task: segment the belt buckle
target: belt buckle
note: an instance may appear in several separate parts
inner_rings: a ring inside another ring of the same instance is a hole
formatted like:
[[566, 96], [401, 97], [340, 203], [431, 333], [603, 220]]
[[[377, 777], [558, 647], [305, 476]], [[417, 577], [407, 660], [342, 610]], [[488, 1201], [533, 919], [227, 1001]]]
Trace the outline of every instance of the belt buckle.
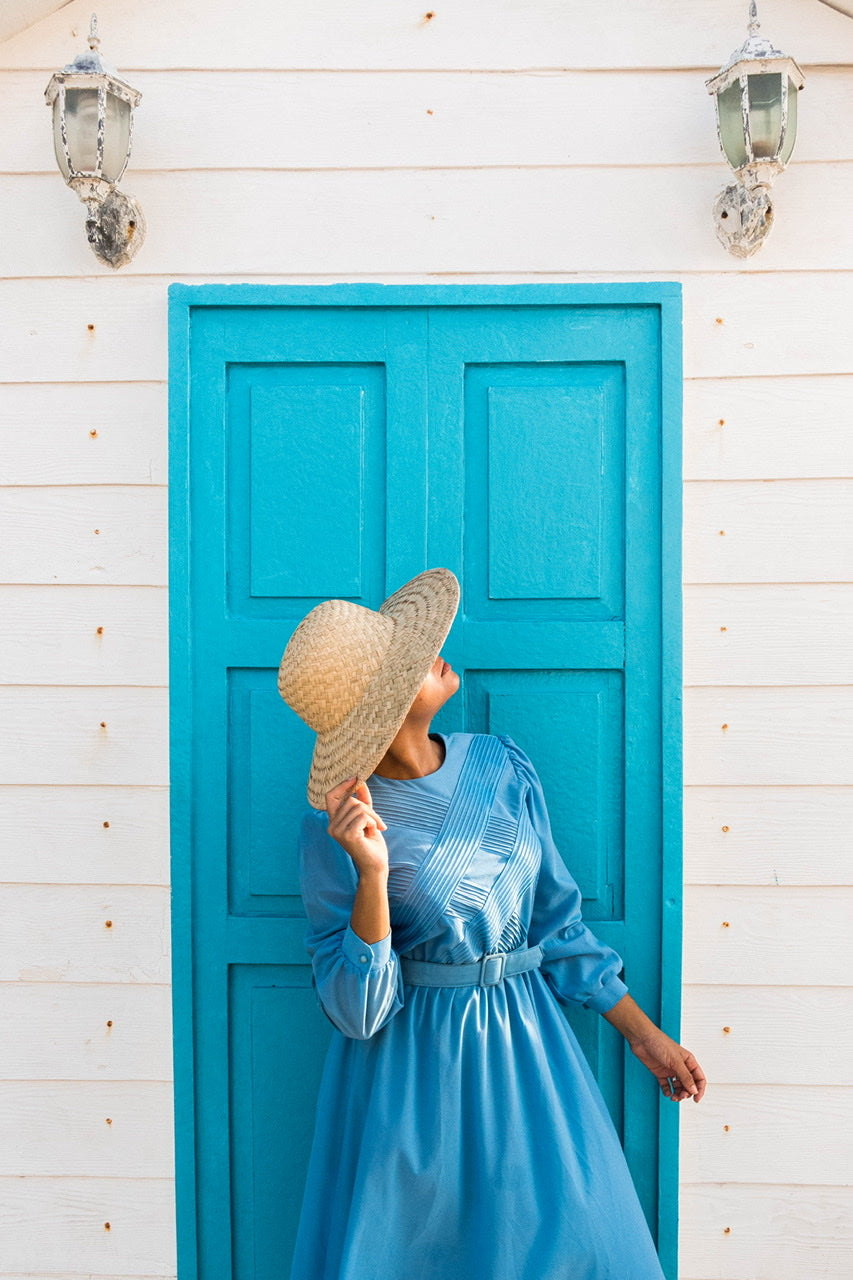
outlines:
[[479, 986], [487, 986], [496, 985], [503, 980], [506, 963], [506, 953], [492, 953], [483, 957], [480, 963]]

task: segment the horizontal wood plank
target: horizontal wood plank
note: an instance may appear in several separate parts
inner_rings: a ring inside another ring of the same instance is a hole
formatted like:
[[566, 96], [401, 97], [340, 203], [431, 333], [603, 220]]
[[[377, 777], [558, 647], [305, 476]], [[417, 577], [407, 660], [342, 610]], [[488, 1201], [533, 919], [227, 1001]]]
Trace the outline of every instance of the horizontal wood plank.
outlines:
[[[724, 165], [714, 122], [714, 105], [697, 70], [659, 70], [517, 72], [375, 72], [367, 70], [138, 71], [133, 82], [143, 95], [135, 116], [131, 172], [189, 170], [373, 169], [505, 166], [623, 165]], [[851, 72], [843, 68], [811, 69], [798, 128], [794, 164], [853, 160], [853, 125], [848, 108]], [[0, 138], [0, 173], [57, 173], [43, 94], [45, 76], [40, 71], [0, 71], [7, 115], [17, 123]], [[216, 129], [210, 127], [212, 103], [227, 102], [227, 110], [218, 113]]]
[[[229, 0], [171, 5], [165, 0], [154, 0], [142, 10], [113, 5], [103, 37], [103, 54], [130, 78], [135, 69], [171, 67], [301, 67], [457, 69], [543, 67], [569, 68], [689, 66], [711, 75], [742, 42], [746, 32], [745, 10], [740, 0], [684, 0], [676, 6], [665, 0], [647, 0], [640, 7], [620, 0], [597, 0], [593, 8], [583, 0], [538, 0], [533, 21], [529, 6], [501, 0], [491, 8], [486, 22], [478, 0], [461, 0], [439, 11], [380, 0], [357, 10], [340, 0], [326, 0], [299, 11], [298, 21], [275, 0], [251, 0], [236, 23]], [[763, 14], [766, 34], [803, 63], [853, 63], [853, 36], [847, 18], [823, 5], [810, 6], [805, 22], [800, 0], [775, 0], [771, 16]], [[74, 0], [58, 12], [0, 46], [0, 66], [31, 67], [51, 72], [80, 50], [88, 27], [88, 0]]]
[[[847, 319], [853, 311], [853, 272], [764, 272], [751, 270], [737, 274], [667, 272], [667, 278], [682, 282], [684, 295], [684, 365], [687, 378], [853, 373], [853, 350], [847, 336]], [[0, 382], [110, 382], [164, 380], [167, 376], [166, 277], [96, 274], [78, 278], [0, 280], [0, 315], [4, 328], [4, 341], [0, 348]], [[375, 280], [359, 259], [349, 262], [341, 276], [329, 270], [321, 253], [314, 273], [273, 274], [265, 271], [253, 281], [257, 284], [305, 284]], [[592, 283], [615, 276], [561, 274], [551, 269], [536, 278], [538, 283]], [[185, 283], [245, 284], [245, 277], [210, 273], [199, 277], [181, 269], [180, 278]], [[381, 274], [389, 284], [435, 283], [428, 275], [387, 270]], [[529, 275], [491, 270], [487, 283], [530, 283]], [[468, 269], [449, 273], [447, 282], [478, 283], [481, 279]], [[629, 282], [661, 279], [657, 273], [620, 273], [616, 278]], [[105, 273], [91, 259], [85, 270]]]
[[[166, 587], [54, 585], [0, 585], [0, 614], [5, 622], [0, 642], [0, 683], [71, 685], [168, 685], [168, 595]], [[93, 512], [99, 499], [90, 496]]]
[[853, 988], [801, 986], [789, 987], [753, 986], [687, 986], [683, 993], [683, 1012], [680, 1040], [695, 1052], [714, 1087], [725, 1084], [764, 1085], [813, 1085], [818, 1081], [830, 1086], [853, 1085]]
[[853, 885], [853, 861], [850, 857], [850, 833], [853, 829], [853, 787], [747, 786], [686, 786], [684, 790], [684, 880], [689, 884], [801, 886]]
[[127, 1178], [174, 1176], [172, 1085], [168, 1082], [102, 1080], [97, 1082], [61, 1081], [5, 1081], [0, 1096], [0, 1175], [41, 1176], [81, 1176]]
[[853, 1111], [853, 1091], [820, 1083], [812, 1087], [719, 1084], [709, 1088], [700, 1104], [683, 1103], [680, 1131], [680, 1177], [684, 1183], [799, 1184], [823, 1186], [844, 1185], [849, 1175], [849, 1134]]
[[170, 1081], [173, 1075], [171, 990], [169, 986], [121, 983], [0, 982], [0, 1023], [9, 1030], [0, 1066], [0, 1078], [7, 1080], [149, 1080]]
[[[251, 217], [276, 209], [276, 235], [285, 246], [290, 271], [369, 272], [655, 272], [670, 276], [675, 270], [743, 275], [743, 262], [724, 251], [715, 237], [710, 207], [731, 173], [722, 166], [481, 168], [242, 171], [240, 181], [221, 171], [155, 173], [131, 172], [125, 182], [144, 210], [149, 229], [143, 249], [123, 271], [130, 275], [239, 272], [247, 276], [268, 271], [273, 252], [267, 236], [251, 234]], [[775, 227], [750, 273], [853, 269], [853, 231], [847, 212], [853, 200], [853, 162], [794, 166], [774, 190]], [[0, 198], [11, 225], [0, 250], [2, 276], [55, 276], [110, 271], [97, 265], [82, 229], [81, 207], [69, 191], [56, 190], [56, 175], [0, 175]], [[821, 236], [809, 234], [816, 204], [821, 208]], [[790, 289], [783, 318], [788, 322], [795, 291]], [[188, 237], [186, 217], [175, 216], [178, 208], [192, 218], [192, 235]], [[636, 217], [645, 208], [654, 215]]]
[[853, 479], [689, 482], [684, 491], [684, 582], [853, 582]]
[[0, 317], [4, 330], [4, 341], [0, 348], [0, 383], [106, 383], [166, 380], [168, 376], [166, 280], [98, 274], [111, 269], [99, 267], [93, 257], [87, 268], [89, 276], [52, 281], [25, 279], [0, 280]]
[[8, 882], [168, 885], [169, 881], [169, 787], [140, 786], [36, 785], [0, 787], [0, 844], [3, 848], [3, 879]]
[[[32, 885], [0, 885], [5, 926], [0, 941], [0, 981], [59, 983], [168, 983], [170, 979], [170, 905], [168, 888], [148, 886]], [[111, 1016], [105, 1003], [105, 1021]]]
[[780, 685], [853, 684], [853, 583], [813, 584], [809, 583], [771, 584], [687, 584], [683, 594], [684, 651], [682, 676], [686, 685]]
[[813, 987], [848, 987], [853, 959], [853, 889], [837, 887], [807, 887], [687, 886], [684, 895], [684, 935], [683, 980], [686, 984], [721, 986], [802, 986], [807, 993]]
[[0, 686], [0, 717], [7, 730], [0, 738], [0, 775], [6, 784], [69, 785], [168, 786], [168, 690], [117, 686], [76, 688], [72, 687]]
[[850, 1259], [853, 1254], [853, 1187], [746, 1185], [730, 1181], [719, 1186], [681, 1183], [679, 1203], [681, 1221], [679, 1259], [681, 1276], [709, 1280], [849, 1280]]
[[3, 388], [3, 410], [0, 425], [0, 485], [158, 485], [167, 483], [167, 387], [159, 383], [107, 383], [84, 384], [16, 384]]
[[848, 342], [845, 348], [840, 339], [853, 303], [853, 276], [845, 271], [832, 274], [786, 271], [781, 264], [777, 272], [761, 276], [753, 269], [741, 270], [736, 274], [692, 274], [684, 278], [684, 370], [686, 378], [731, 377], [769, 377], [775, 375], [845, 374], [853, 372]]
[[717, 378], [688, 380], [684, 389], [684, 449], [683, 472], [686, 479], [721, 480], [823, 477], [850, 477], [853, 473], [853, 379], [849, 375], [802, 377], [794, 376], [774, 378]]
[[[839, 684], [853, 681], [853, 585], [844, 583], [750, 584], [687, 584], [684, 591], [684, 681], [686, 685], [766, 685]], [[0, 645], [0, 679], [3, 683], [167, 685], [168, 681], [168, 602], [166, 588], [63, 585], [35, 586], [19, 585], [0, 586], [0, 611], [6, 622]]]
[[0, 487], [0, 538], [5, 548], [3, 575], [8, 583], [52, 583], [165, 585], [168, 579], [168, 533], [167, 492], [165, 486], [97, 486]]
[[686, 785], [850, 785], [853, 781], [853, 686], [766, 688], [695, 686], [684, 691], [684, 778]]
[[89, 1280], [99, 1276], [105, 1280], [146, 1279], [176, 1276], [175, 1224], [175, 1186], [172, 1178], [136, 1178], [101, 1176], [71, 1176], [44, 1178], [19, 1176], [0, 1178], [0, 1210], [4, 1225], [4, 1280], [31, 1280]]

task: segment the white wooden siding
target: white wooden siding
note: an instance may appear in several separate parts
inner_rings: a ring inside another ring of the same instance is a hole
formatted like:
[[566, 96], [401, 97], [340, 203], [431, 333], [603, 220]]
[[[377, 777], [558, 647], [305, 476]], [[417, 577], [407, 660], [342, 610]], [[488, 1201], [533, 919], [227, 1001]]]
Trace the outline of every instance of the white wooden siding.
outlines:
[[744, 264], [717, 246], [708, 209], [726, 175], [703, 82], [744, 38], [744, 0], [497, 0], [459, 0], [445, 8], [246, 0], [236, 17], [228, 0], [101, 0], [102, 51], [143, 93], [125, 188], [141, 198], [150, 229], [135, 263], [118, 274], [97, 265], [84, 240], [84, 210], [55, 173], [43, 86], [85, 43], [90, 3], [75, 0], [0, 46], [0, 318], [0, 612], [0, 808], [6, 928], [0, 949], [0, 1020], [17, 1031], [0, 1064], [2, 1280], [151, 1280], [175, 1275], [169, 976], [166, 291], [169, 282], [680, 280], [684, 287], [685, 926], [683, 1039], [705, 1063], [712, 1084], [701, 1107], [681, 1107], [681, 1280], [843, 1280], [853, 1244], [840, 1121], [851, 1106], [850, 997], [853, 655], [853, 432], [853, 22], [814, 0], [763, 0], [762, 29], [806, 69], [795, 162], [774, 188], [777, 223], [761, 254]]

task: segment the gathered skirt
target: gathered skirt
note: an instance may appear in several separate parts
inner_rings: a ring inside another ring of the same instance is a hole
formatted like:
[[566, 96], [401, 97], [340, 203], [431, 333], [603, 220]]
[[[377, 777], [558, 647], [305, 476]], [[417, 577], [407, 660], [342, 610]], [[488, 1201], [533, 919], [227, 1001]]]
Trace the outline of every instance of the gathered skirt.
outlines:
[[318, 1101], [316, 1129], [291, 1280], [399, 1280], [403, 1274], [415, 1280], [662, 1280], [663, 1275], [617, 1134], [600, 1091], [573, 1032], [540, 971], [536, 970], [507, 978], [493, 987], [432, 988], [406, 987], [406, 1005], [372, 1038], [361, 1040], [335, 1033], [328, 1053]]

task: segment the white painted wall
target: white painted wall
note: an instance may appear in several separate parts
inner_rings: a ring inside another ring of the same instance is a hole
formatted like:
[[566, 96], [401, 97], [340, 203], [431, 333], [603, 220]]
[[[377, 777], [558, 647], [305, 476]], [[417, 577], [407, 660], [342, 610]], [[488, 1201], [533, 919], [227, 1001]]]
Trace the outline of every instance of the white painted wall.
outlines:
[[56, 174], [42, 92], [51, 73], [84, 47], [90, 5], [76, 0], [0, 46], [0, 556], [1, 815], [5, 924], [0, 948], [0, 1017], [10, 1032], [0, 1063], [1, 1280], [174, 1276], [168, 868], [166, 286], [172, 281], [527, 281], [680, 279], [685, 299], [685, 874], [684, 1039], [700, 1056], [713, 1082], [701, 1107], [682, 1107], [681, 1280], [838, 1280], [849, 1275], [853, 1229], [844, 1140], [851, 1104], [850, 834], [853, 816], [853, 519], [853, 223], [853, 22], [814, 0], [763, 0], [764, 30], [806, 70], [796, 161], [775, 187], [777, 226], [758, 257], [743, 264], [717, 246], [708, 209], [726, 175], [703, 82], [744, 38], [746, 4], [738, 0], [456, 0], [447, 10], [380, 0], [361, 5], [263, 0], [100, 0], [101, 51], [143, 92], [126, 189], [141, 198], [150, 232], [135, 262], [117, 275], [95, 263], [83, 236], [84, 211]]

